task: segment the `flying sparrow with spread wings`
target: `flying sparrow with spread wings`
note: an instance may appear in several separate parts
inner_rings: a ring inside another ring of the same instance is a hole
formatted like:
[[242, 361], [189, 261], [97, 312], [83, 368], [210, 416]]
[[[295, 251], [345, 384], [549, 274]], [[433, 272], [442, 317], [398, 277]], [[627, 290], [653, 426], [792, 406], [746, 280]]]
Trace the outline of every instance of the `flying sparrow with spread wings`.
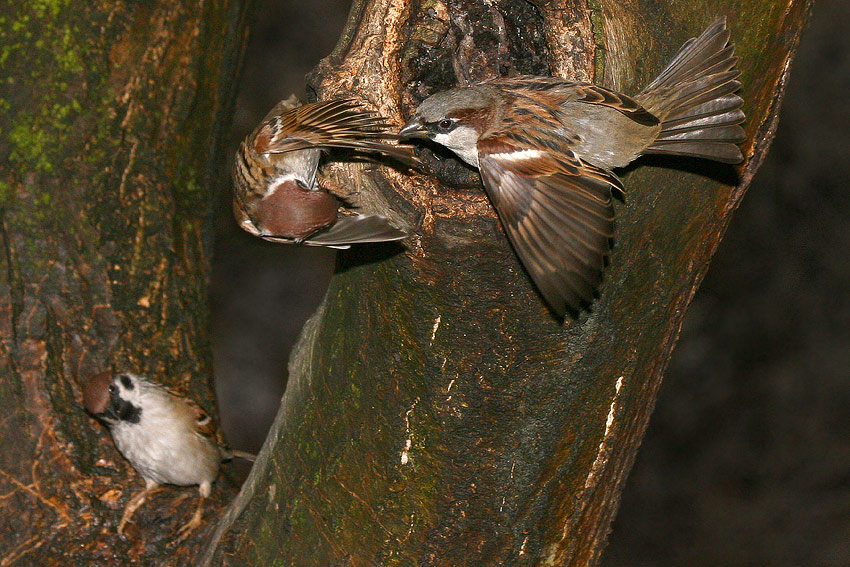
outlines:
[[126, 506], [117, 530], [123, 536], [124, 528], [134, 513], [162, 483], [182, 486], [199, 485], [200, 501], [190, 521], [179, 529], [180, 541], [201, 524], [204, 500], [211, 494], [211, 487], [218, 475], [221, 462], [237, 457], [253, 460], [255, 456], [239, 451], [232, 451], [219, 444], [212, 419], [196, 404], [143, 377], [128, 373], [117, 374], [101, 373], [90, 378], [84, 386], [84, 403], [88, 412], [106, 424], [118, 449], [145, 481], [145, 488], [130, 499]]
[[375, 156], [384, 156], [407, 165], [415, 164], [415, 159], [408, 148], [387, 144], [383, 140], [395, 138], [381, 118], [352, 100], [331, 100], [303, 105], [293, 96], [277, 104], [250, 135], [241, 144], [236, 154], [233, 171], [234, 191], [233, 210], [240, 227], [252, 234], [271, 241], [340, 248], [347, 248], [352, 244], [403, 240], [408, 234], [394, 226], [383, 216], [375, 214], [343, 215], [337, 213], [341, 202], [317, 183], [316, 173], [323, 150], [341, 148]]
[[736, 144], [744, 141], [742, 99], [733, 93], [741, 87], [725, 18], [718, 19], [697, 38], [688, 40], [658, 77], [634, 98], [593, 84], [576, 83], [550, 77], [524, 76], [494, 79], [471, 86], [440, 92], [423, 101], [399, 134], [408, 138], [427, 138], [450, 149], [465, 162], [479, 169], [485, 189], [501, 220], [511, 244], [550, 308], [561, 317], [569, 310], [575, 313], [590, 303], [599, 284], [613, 235], [614, 211], [611, 192], [623, 192], [623, 184], [611, 170], [627, 165], [642, 154], [675, 154], [738, 164], [744, 157]]

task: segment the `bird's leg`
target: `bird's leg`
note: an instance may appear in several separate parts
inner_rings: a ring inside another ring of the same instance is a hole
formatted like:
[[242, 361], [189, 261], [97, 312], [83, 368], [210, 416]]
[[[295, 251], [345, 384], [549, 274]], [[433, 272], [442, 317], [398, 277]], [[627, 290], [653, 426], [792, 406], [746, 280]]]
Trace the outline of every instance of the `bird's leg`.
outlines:
[[211, 483], [205, 482], [200, 484], [199, 489], [200, 497], [198, 505], [190, 521], [188, 522], [179, 529], [177, 543], [182, 542], [196, 529], [200, 526], [203, 513], [204, 500], [211, 494]]
[[135, 512], [146, 500], [147, 496], [158, 490], [160, 487], [156, 482], [145, 478], [145, 488], [140, 492], [132, 497], [125, 507], [122, 517], [117, 530], [118, 536], [124, 536], [123, 531], [125, 526]]

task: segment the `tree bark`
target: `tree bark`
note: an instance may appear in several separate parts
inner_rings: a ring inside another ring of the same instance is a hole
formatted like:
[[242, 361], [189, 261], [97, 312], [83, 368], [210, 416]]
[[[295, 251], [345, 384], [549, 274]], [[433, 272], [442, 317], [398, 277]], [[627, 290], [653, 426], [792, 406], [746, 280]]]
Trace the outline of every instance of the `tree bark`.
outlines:
[[458, 83], [509, 73], [551, 74], [596, 82], [633, 94], [650, 81], [687, 38], [696, 36], [719, 15], [726, 14], [740, 60], [747, 121], [746, 163], [735, 169], [697, 160], [644, 158], [621, 174], [629, 193], [617, 211], [617, 240], [598, 299], [590, 311], [562, 324], [552, 318], [512, 252], [474, 172], [449, 157], [425, 155], [431, 176], [406, 176], [387, 168], [335, 165], [326, 169], [326, 181], [368, 210], [386, 213], [415, 232], [404, 251], [362, 247], [343, 253], [324, 304], [307, 325], [290, 361], [290, 380], [278, 417], [247, 483], [221, 521], [204, 556], [203, 565], [497, 566], [596, 565], [689, 302], [729, 221], [772, 140], [790, 63], [811, 4], [809, 0], [757, 0], [744, 7], [730, 0], [718, 2], [568, 1], [358, 0], [338, 46], [312, 76], [311, 85], [317, 97], [350, 96], [364, 99], [399, 126], [425, 96]]
[[[126, 541], [114, 534], [123, 506], [143, 483], [116, 451], [107, 432], [83, 411], [80, 386], [89, 375], [105, 370], [139, 372], [191, 395], [213, 411], [207, 301], [210, 250], [208, 234], [214, 174], [222, 165], [219, 141], [230, 112], [233, 80], [244, 36], [245, 2], [239, 0], [126, 2], [119, 0], [92, 2], [10, 2], [0, 12], [0, 242], [0, 376], [0, 401], [4, 408], [0, 440], [0, 565], [160, 565], [191, 564], [201, 535], [179, 548], [169, 548], [178, 527], [192, 516], [194, 489], [166, 490], [137, 512]], [[210, 520], [235, 491], [225, 481], [207, 511]]]

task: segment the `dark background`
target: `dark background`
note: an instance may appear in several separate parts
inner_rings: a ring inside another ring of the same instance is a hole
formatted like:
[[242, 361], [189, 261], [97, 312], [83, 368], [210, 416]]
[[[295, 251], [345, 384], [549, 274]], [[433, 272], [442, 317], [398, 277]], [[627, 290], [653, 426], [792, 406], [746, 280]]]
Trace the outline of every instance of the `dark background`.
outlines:
[[[603, 564], [610, 567], [688, 566], [850, 567], [850, 232], [850, 36], [850, 1], [824, 0], [817, 4], [796, 58], [773, 147], [744, 200], [687, 315], [682, 335], [668, 370], [650, 427], [625, 492]], [[275, 413], [286, 382], [286, 360], [301, 326], [320, 301], [333, 268], [332, 251], [264, 243], [238, 230], [230, 214], [227, 179], [223, 179], [216, 233], [212, 297], [216, 373], [223, 426], [232, 446], [258, 450]], [[245, 61], [230, 144], [233, 149], [277, 101], [293, 92], [304, 98], [304, 75], [333, 48], [347, 15], [349, 0], [267, 0], [260, 3]]]

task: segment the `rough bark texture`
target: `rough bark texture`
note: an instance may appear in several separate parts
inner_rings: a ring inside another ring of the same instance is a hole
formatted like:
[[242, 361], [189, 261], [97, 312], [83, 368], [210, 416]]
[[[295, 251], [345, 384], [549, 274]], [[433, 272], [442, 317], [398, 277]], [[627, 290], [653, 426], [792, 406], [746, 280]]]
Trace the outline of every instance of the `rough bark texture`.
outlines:
[[[212, 411], [206, 294], [209, 265], [207, 227], [220, 131], [228, 116], [236, 64], [243, 38], [245, 3], [239, 0], [145, 2], [52, 0], [6, 3], [0, 14], [0, 344], [0, 402], [4, 407], [0, 436], [0, 565], [158, 565], [191, 564], [201, 534], [180, 548], [169, 548], [177, 528], [191, 517], [197, 492], [194, 488], [165, 490], [140, 510], [124, 541], [115, 534], [122, 507], [143, 483], [116, 451], [107, 432], [83, 412], [80, 386], [91, 373], [111, 369], [142, 373], [192, 395]], [[208, 519], [228, 500], [226, 482], [216, 488]]]
[[385, 212], [416, 232], [404, 251], [360, 248], [343, 254], [324, 305], [308, 324], [291, 360], [290, 381], [278, 418], [247, 484], [220, 524], [203, 559], [205, 565], [513, 565], [593, 565], [598, 561], [625, 476], [633, 461], [686, 309], [735, 208], [772, 140], [789, 64], [811, 4], [807, 0], [738, 2], [614, 1], [580, 2], [357, 0], [339, 45], [313, 75], [312, 86], [320, 99], [343, 94], [361, 97], [399, 124], [425, 96], [456, 83], [507, 73], [555, 74], [592, 80], [633, 94], [649, 81], [687, 38], [697, 35], [719, 14], [726, 14], [739, 54], [747, 116], [746, 164], [734, 169], [696, 160], [645, 158], [622, 174], [629, 193], [617, 211], [617, 244], [593, 310], [563, 324], [552, 319], [509, 247], [475, 173], [444, 156], [426, 156], [433, 177], [406, 177], [386, 168], [361, 171], [358, 164], [328, 169], [328, 180], [368, 209]]

